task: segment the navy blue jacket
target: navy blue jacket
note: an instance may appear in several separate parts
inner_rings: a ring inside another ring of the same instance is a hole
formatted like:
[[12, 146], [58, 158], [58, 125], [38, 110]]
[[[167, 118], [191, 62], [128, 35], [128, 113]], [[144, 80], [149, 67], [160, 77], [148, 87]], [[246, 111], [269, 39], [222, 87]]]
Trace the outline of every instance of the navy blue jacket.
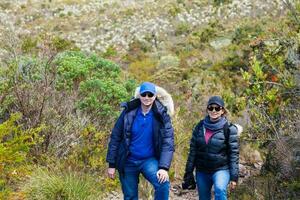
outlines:
[[[111, 134], [106, 160], [111, 168], [117, 168], [119, 172], [123, 172], [126, 160], [130, 153], [129, 151], [129, 147], [131, 140], [131, 129], [138, 109], [141, 105], [140, 99], [133, 99], [133, 100], [123, 104], [124, 109], [116, 122]], [[152, 109], [154, 114], [153, 121], [153, 136], [155, 157], [159, 162], [159, 168], [168, 170], [170, 166], [173, 157], [174, 147], [174, 131], [172, 126], [170, 117], [167, 113], [166, 107], [162, 105], [160, 101], [156, 99], [153, 104]]]
[[229, 125], [229, 137], [227, 142], [223, 129], [216, 131], [209, 140], [208, 144], [206, 144], [204, 134], [204, 130], [201, 121], [194, 129], [190, 145], [190, 149], [186, 165], [185, 174], [186, 177], [190, 177], [189, 174], [192, 174], [195, 167], [197, 171], [209, 172], [213, 172], [219, 170], [225, 169], [229, 169], [230, 173], [230, 181], [238, 181], [239, 167], [239, 145], [238, 141], [237, 128], [233, 125]]

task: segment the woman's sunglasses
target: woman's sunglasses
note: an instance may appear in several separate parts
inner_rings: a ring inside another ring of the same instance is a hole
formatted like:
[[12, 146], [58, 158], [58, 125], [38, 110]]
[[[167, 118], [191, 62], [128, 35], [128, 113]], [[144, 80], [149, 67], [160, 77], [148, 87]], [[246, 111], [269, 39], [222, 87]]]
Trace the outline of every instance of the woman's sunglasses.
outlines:
[[206, 108], [210, 111], [216, 110], [214, 111], [218, 112], [223, 109], [222, 107], [218, 106], [214, 107], [216, 106], [209, 106]]
[[150, 97], [150, 98], [154, 96], [154, 94], [150, 92], [145, 92], [139, 95], [143, 96], [141, 97], [146, 97], [146, 96]]

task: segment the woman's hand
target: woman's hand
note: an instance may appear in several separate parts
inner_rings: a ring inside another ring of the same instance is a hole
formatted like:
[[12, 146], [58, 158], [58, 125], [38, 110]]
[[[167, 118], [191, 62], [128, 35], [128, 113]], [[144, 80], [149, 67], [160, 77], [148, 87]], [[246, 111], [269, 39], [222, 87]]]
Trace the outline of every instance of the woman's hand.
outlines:
[[115, 170], [116, 172], [115, 168], [108, 168], [107, 173], [110, 178], [113, 179], [115, 178]]
[[159, 169], [157, 172], [157, 176], [158, 180], [159, 183], [163, 183], [169, 180], [169, 178], [168, 171], [167, 171], [163, 169]]
[[236, 188], [237, 182], [233, 181], [230, 181], [230, 185], [229, 186], [231, 190], [234, 190]]

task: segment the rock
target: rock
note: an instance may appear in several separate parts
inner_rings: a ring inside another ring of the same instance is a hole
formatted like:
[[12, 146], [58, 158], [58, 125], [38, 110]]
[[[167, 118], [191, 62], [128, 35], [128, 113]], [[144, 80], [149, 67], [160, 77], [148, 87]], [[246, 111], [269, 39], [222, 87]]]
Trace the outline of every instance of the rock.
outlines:
[[254, 163], [254, 167], [259, 170], [262, 168], [262, 164], [264, 163], [261, 162], [257, 162], [259, 163]]
[[217, 50], [230, 45], [232, 41], [230, 38], [220, 38], [215, 40], [211, 42], [210, 43], [210, 44], [213, 48]]
[[249, 173], [249, 172], [243, 164], [239, 164], [239, 176], [241, 177], [245, 177], [250, 174]]
[[260, 152], [258, 150], [254, 150], [251, 154], [250, 157], [253, 164], [263, 163], [263, 162]]
[[123, 199], [123, 195], [121, 191], [120, 192], [114, 191], [111, 192], [105, 196], [103, 200], [122, 200]]
[[181, 183], [176, 183], [172, 184], [170, 192], [170, 199], [175, 200], [197, 200], [199, 199], [198, 195], [197, 190], [183, 190], [181, 187]]
[[255, 149], [253, 149], [250, 145], [246, 144], [247, 145], [241, 145], [240, 152], [240, 159], [241, 163], [245, 164], [246, 162], [249, 166], [250, 165], [254, 166], [255, 163], [258, 164], [260, 163], [261, 165], [263, 162], [263, 160], [259, 151]]

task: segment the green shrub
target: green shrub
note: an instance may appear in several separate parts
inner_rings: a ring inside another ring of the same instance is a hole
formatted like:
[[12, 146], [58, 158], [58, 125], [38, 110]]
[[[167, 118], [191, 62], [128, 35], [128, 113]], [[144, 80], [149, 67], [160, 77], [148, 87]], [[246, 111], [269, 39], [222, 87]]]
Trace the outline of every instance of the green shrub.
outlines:
[[109, 46], [106, 50], [102, 55], [105, 59], [106, 58], [112, 57], [117, 55], [117, 51], [115, 47], [113, 46]]
[[[47, 129], [42, 133], [45, 139], [43, 143], [30, 152], [35, 155], [40, 155], [45, 152], [61, 158], [69, 154], [70, 144], [77, 140], [81, 131], [85, 128], [86, 119], [98, 128], [101, 126], [102, 133], [108, 130], [119, 113], [120, 107], [120, 102], [129, 100], [135, 85], [134, 80], [126, 80], [122, 78], [121, 70], [119, 66], [107, 60], [105, 60], [95, 55], [87, 55], [77, 51], [59, 53], [56, 57], [52, 57], [47, 60], [21, 56], [14, 60], [7, 62], [8, 66], [3, 66], [0, 70], [0, 91], [1, 95], [0, 108], [0, 117], [6, 120], [8, 113], [18, 112], [22, 113], [22, 117], [21, 121], [25, 128], [38, 127], [42, 124], [47, 124]], [[37, 162], [44, 162], [38, 159]]]
[[53, 36], [41, 35], [37, 37], [31, 35], [27, 35], [21, 38], [21, 47], [22, 53], [32, 55], [36, 56], [37, 54], [41, 52], [41, 46], [43, 47], [42, 51], [50, 51], [54, 54], [58, 52], [60, 52], [68, 50], [78, 50], [78, 49], [73, 42], [58, 36]]
[[83, 168], [88, 168], [95, 171], [100, 171], [98, 170], [102, 171], [100, 173], [104, 173], [106, 172], [100, 170], [106, 169], [106, 163], [105, 159], [106, 151], [106, 143], [107, 137], [105, 133], [101, 131], [99, 131], [92, 125], [88, 125], [82, 132], [81, 130], [79, 144], [73, 147], [72, 153], [68, 158], [68, 162], [70, 163], [74, 163], [75, 167], [78, 168], [85, 169]]
[[232, 1], [230, 0], [214, 0], [213, 3], [214, 5], [218, 6], [222, 4], [230, 3]]
[[22, 119], [20, 114], [12, 114], [9, 119], [0, 125], [0, 188], [0, 197], [8, 194], [14, 184], [22, 178], [28, 173], [26, 164], [31, 160], [27, 158], [31, 150], [35, 145], [40, 143], [43, 139], [38, 134], [45, 128], [42, 126], [31, 129], [23, 130], [22, 125], [18, 125], [18, 121]]
[[58, 37], [59, 36], [55, 36], [51, 38], [51, 45], [54, 51], [55, 50], [56, 52], [60, 52], [68, 50], [77, 50], [79, 49], [75, 46], [74, 42], [72, 42], [66, 39]]
[[56, 85], [57, 89], [65, 89], [69, 90], [74, 89], [78, 89], [80, 82], [92, 78], [117, 78], [120, 73], [120, 67], [117, 65], [107, 60], [100, 58], [95, 55], [88, 56], [82, 52], [76, 51], [67, 51], [58, 55], [55, 61], [55, 63], [57, 66], [58, 77], [57, 78]]
[[78, 102], [78, 107], [82, 110], [88, 113], [95, 115], [97, 121], [100, 119], [96, 117], [102, 117], [100, 118], [105, 124], [109, 119], [117, 117], [118, 112], [118, 108], [121, 102], [128, 100], [131, 96], [128, 93], [124, 85], [120, 83], [116, 83], [114, 79], [98, 79], [94, 79], [88, 80], [82, 82], [79, 89], [80, 95], [80, 99]]
[[247, 44], [252, 40], [259, 36], [263, 33], [263, 31], [260, 24], [256, 24], [256, 23], [254, 24], [248, 24], [242, 25], [236, 28], [233, 34], [233, 39], [232, 41], [236, 44]]
[[213, 69], [217, 71], [218, 70], [225, 70], [229, 73], [240, 73], [240, 69], [247, 69], [248, 64], [243, 57], [240, 56], [235, 53], [237, 52], [232, 52], [232, 53], [225, 58], [225, 59], [218, 63], [213, 66]]
[[113, 180], [105, 176], [107, 168], [107, 164], [105, 159], [107, 151], [107, 137], [108, 137], [107, 133], [101, 130], [97, 130], [97, 128], [90, 123], [84, 130], [80, 132], [80, 135], [76, 146], [75, 144], [70, 151], [70, 154], [64, 161], [63, 167], [77, 171], [84, 171], [94, 175], [95, 177], [99, 177], [101, 184], [98, 186], [100, 191], [104, 192], [108, 192], [116, 189], [119, 184], [119, 179], [117, 178]]
[[250, 69], [247, 71], [243, 71], [243, 76], [246, 82], [245, 92], [244, 95], [250, 109], [251, 117], [253, 123], [253, 127], [260, 135], [253, 134], [254, 137], [260, 137], [264, 139], [269, 138], [279, 138], [283, 135], [292, 135], [298, 129], [292, 130], [296, 127], [293, 126], [295, 120], [293, 116], [298, 115], [297, 110], [289, 108], [290, 105], [297, 106], [298, 104], [297, 97], [298, 99], [297, 93], [293, 92], [297, 87], [293, 73], [295, 65], [294, 63], [288, 61], [288, 53], [295, 50], [293, 50], [290, 42], [279, 41], [277, 42], [273, 40], [262, 41], [254, 46], [255, 51], [250, 63]]
[[190, 24], [185, 22], [182, 22], [178, 24], [175, 29], [175, 35], [177, 36], [190, 33], [191, 29]]
[[171, 4], [167, 9], [168, 14], [173, 17], [174, 17], [180, 13], [181, 11], [180, 7], [177, 7], [179, 6], [175, 4]]
[[160, 60], [158, 66], [159, 64], [159, 68], [162, 68], [175, 67], [175, 68], [179, 66], [180, 61], [178, 57], [176, 56], [168, 55], [166, 56], [162, 56]]
[[140, 61], [137, 61], [130, 64], [129, 69], [130, 74], [137, 80], [141, 82], [142, 81], [150, 80], [152, 75], [155, 73], [156, 69], [157, 61], [150, 58], [147, 58]]
[[3, 10], [10, 9], [12, 5], [10, 4], [12, 3], [8, 2], [5, 1], [0, 3], [0, 8]]
[[41, 118], [43, 111], [45, 101], [44, 101], [47, 95], [45, 87], [45, 80], [50, 77], [45, 78], [45, 74], [48, 74], [49, 70], [48, 72], [46, 61], [41, 60], [37, 58], [26, 56], [20, 56], [16, 60], [8, 61], [8, 65], [3, 67], [0, 73], [0, 92], [2, 95], [0, 110], [1, 117], [5, 117], [6, 113], [11, 113], [18, 112], [22, 113], [24, 125], [29, 127], [33, 126], [37, 126], [41, 122]]
[[56, 81], [56, 86], [58, 90], [69, 91], [78, 95], [76, 106], [101, 124], [102, 122], [107, 123], [116, 117], [117, 111], [121, 102], [130, 99], [130, 93], [133, 89], [132, 81], [121, 80], [121, 69], [117, 64], [94, 55], [86, 55], [81, 52], [68, 51], [58, 55], [58, 57], [55, 62], [57, 66], [58, 75]]
[[[149, 42], [138, 40], [132, 40], [134, 41], [129, 44], [129, 48], [127, 53], [124, 57], [124, 60], [128, 62], [136, 62], [134, 61], [145, 59], [146, 55], [144, 55], [152, 49], [152, 48], [151, 44]], [[149, 36], [145, 39], [152, 39], [152, 35], [147, 35]]]
[[65, 89], [70, 90], [74, 89], [78, 89], [80, 82], [84, 80], [88, 77], [88, 73], [95, 63], [90, 59], [84, 53], [80, 52], [65, 52], [57, 56], [56, 62], [58, 75], [56, 82], [56, 86], [58, 90]]
[[217, 36], [218, 36], [219, 30], [223, 30], [223, 28], [219, 22], [217, 21], [210, 21], [208, 25], [203, 28], [196, 30], [193, 31], [188, 37], [188, 42], [195, 48], [201, 48], [205, 45], [203, 44], [206, 43]]
[[289, 1], [285, 1], [287, 2], [284, 2], [286, 7], [287, 7], [289, 11], [288, 14], [288, 18], [290, 25], [289, 23], [289, 28], [294, 30], [295, 32], [299, 31], [300, 27], [300, 17], [299, 19], [300, 13], [300, 4], [299, 2], [291, 3]]
[[22, 41], [21, 48], [24, 53], [33, 53], [35, 52], [36, 54], [37, 48], [37, 41], [38, 43], [37, 39], [29, 36], [25, 37]]

